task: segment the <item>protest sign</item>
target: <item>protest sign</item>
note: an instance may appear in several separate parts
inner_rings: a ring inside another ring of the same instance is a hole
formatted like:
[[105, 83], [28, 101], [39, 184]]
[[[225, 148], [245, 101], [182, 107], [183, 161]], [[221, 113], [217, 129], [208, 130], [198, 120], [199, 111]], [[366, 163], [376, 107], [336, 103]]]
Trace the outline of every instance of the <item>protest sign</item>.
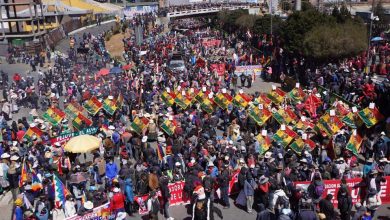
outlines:
[[106, 204], [99, 206], [93, 209], [93, 211], [86, 214], [82, 216], [77, 215], [70, 217], [66, 218], [66, 220], [111, 220], [115, 219], [115, 215], [111, 213], [110, 214], [109, 203], [106, 203]]
[[98, 129], [97, 127], [89, 127], [77, 132], [71, 132], [63, 134], [60, 135], [60, 136], [53, 138], [50, 140], [52, 144], [59, 143], [61, 144], [64, 143], [73, 137], [75, 137], [81, 135], [91, 135], [96, 133]]

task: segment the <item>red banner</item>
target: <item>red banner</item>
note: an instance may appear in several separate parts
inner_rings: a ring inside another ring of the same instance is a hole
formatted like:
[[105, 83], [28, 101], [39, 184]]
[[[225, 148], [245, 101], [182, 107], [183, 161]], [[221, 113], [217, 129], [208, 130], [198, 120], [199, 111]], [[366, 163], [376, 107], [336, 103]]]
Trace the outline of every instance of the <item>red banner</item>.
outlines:
[[214, 72], [217, 72], [218, 74], [218, 76], [223, 76], [225, 72], [225, 64], [223, 63], [221, 64], [211, 64], [210, 66], [210, 70]]
[[86, 214], [82, 216], [77, 215], [70, 217], [66, 218], [66, 220], [111, 220], [115, 219], [115, 215], [110, 213], [109, 204], [110, 203], [106, 203], [106, 204], [99, 206], [93, 209], [93, 211]]
[[219, 47], [221, 43], [221, 40], [204, 40], [203, 42], [202, 40], [202, 45], [206, 47], [210, 47], [214, 46]]
[[[364, 200], [366, 193], [366, 188], [365, 186], [361, 187], [359, 187], [359, 185], [363, 185], [362, 181], [364, 181], [360, 178], [355, 178], [353, 179], [349, 179], [347, 180], [347, 184], [350, 190], [353, 204], [357, 203], [358, 202], [362, 202], [362, 200]], [[341, 181], [339, 180], [326, 180], [324, 181], [325, 187], [325, 189], [323, 193], [323, 197], [324, 197], [328, 194], [332, 194], [333, 198], [332, 202], [335, 207], [337, 207], [337, 193], [340, 187]], [[380, 196], [382, 201], [382, 204], [386, 204], [390, 203], [390, 177], [384, 177], [386, 178], [386, 182], [385, 183], [381, 183], [381, 192]], [[305, 189], [307, 189], [310, 184], [310, 181], [307, 181], [303, 182], [294, 182], [295, 185], [300, 186]]]
[[[181, 182], [172, 183], [168, 185], [169, 191], [171, 196], [170, 201], [170, 206], [172, 206], [182, 204], [188, 204], [190, 199], [185, 197], [184, 196], [183, 190], [185, 182], [183, 181], [179, 181]], [[148, 213], [147, 205], [148, 195], [143, 195], [145, 196], [135, 196], [134, 200], [138, 203], [139, 207], [139, 215], [143, 215]], [[160, 201], [161, 201], [161, 191], [157, 191]]]

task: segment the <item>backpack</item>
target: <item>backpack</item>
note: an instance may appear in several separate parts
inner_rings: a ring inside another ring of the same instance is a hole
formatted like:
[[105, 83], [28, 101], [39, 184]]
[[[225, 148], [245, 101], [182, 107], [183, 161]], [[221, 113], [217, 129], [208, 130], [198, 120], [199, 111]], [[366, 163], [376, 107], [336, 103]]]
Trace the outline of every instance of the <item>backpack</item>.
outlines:
[[323, 184], [319, 185], [315, 186], [315, 187], [314, 191], [316, 196], [321, 197], [322, 197], [322, 195], [324, 191], [325, 188]]

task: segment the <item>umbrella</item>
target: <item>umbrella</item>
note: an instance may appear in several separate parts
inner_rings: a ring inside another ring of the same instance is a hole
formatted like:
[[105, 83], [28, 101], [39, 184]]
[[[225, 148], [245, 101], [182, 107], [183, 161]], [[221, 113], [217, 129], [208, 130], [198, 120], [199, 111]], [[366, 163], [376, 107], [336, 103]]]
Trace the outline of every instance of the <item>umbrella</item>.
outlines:
[[87, 181], [88, 180], [84, 177], [86, 176], [81, 173], [75, 173], [77, 174], [72, 174], [70, 177], [68, 182], [74, 184], [76, 183], [77, 184]]
[[132, 64], [128, 64], [122, 67], [123, 70], [128, 70], [132, 68]]
[[372, 41], [381, 41], [385, 40], [381, 37], [375, 37], [370, 40]]
[[119, 67], [113, 67], [112, 69], [111, 67], [110, 73], [113, 74], [118, 74], [122, 72], [122, 69]]
[[68, 141], [65, 145], [64, 150], [68, 152], [77, 153], [82, 153], [89, 152], [98, 148], [100, 147], [101, 141], [99, 138], [89, 135], [82, 135], [74, 137]]
[[104, 76], [109, 74], [110, 70], [105, 68], [101, 69], [98, 73], [99, 76]]

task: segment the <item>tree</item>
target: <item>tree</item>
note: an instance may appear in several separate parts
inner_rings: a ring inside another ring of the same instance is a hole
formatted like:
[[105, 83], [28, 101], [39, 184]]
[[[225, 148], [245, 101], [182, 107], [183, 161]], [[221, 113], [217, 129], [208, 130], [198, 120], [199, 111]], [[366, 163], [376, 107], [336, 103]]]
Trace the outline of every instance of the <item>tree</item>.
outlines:
[[281, 33], [280, 32], [281, 36], [285, 43], [285, 48], [292, 52], [301, 52], [303, 47], [303, 40], [306, 33], [307, 33], [314, 27], [326, 24], [334, 24], [336, 23], [335, 19], [331, 16], [326, 15], [319, 12], [315, 10], [306, 10], [308, 11], [295, 12], [291, 15], [287, 19], [280, 29]]
[[[262, 34], [270, 34], [271, 32], [271, 16], [269, 14], [262, 16], [258, 16], [255, 22], [254, 28], [253, 28], [255, 33]], [[280, 30], [280, 27], [282, 23], [282, 19], [278, 16], [274, 16], [272, 17], [273, 21], [273, 34], [279, 34]]]
[[245, 30], [249, 29], [253, 29], [254, 26], [258, 16], [254, 15], [244, 14], [245, 15], [241, 15], [235, 22], [235, 26], [236, 25]]
[[315, 27], [305, 35], [303, 42], [304, 48], [304, 55], [308, 57], [320, 60], [325, 62], [329, 61], [333, 59], [341, 59], [347, 57], [354, 56], [366, 50], [367, 35], [366, 28], [362, 23], [358, 23], [350, 21], [345, 22], [347, 23], [328, 24], [317, 26]]
[[377, 5], [373, 8], [373, 12], [374, 16], [378, 16], [379, 17], [379, 21], [374, 22], [373, 25], [373, 36], [379, 36], [382, 32], [386, 31], [390, 22], [390, 18], [386, 15], [386, 11], [383, 6], [382, 3], [382, 1], [380, 0]]
[[218, 14], [218, 18], [222, 23], [224, 29], [229, 31], [230, 32], [234, 30], [237, 26], [236, 25], [236, 20], [240, 17], [249, 13], [248, 12], [247, 10], [240, 9], [238, 10], [230, 11], [224, 10], [219, 12]]

